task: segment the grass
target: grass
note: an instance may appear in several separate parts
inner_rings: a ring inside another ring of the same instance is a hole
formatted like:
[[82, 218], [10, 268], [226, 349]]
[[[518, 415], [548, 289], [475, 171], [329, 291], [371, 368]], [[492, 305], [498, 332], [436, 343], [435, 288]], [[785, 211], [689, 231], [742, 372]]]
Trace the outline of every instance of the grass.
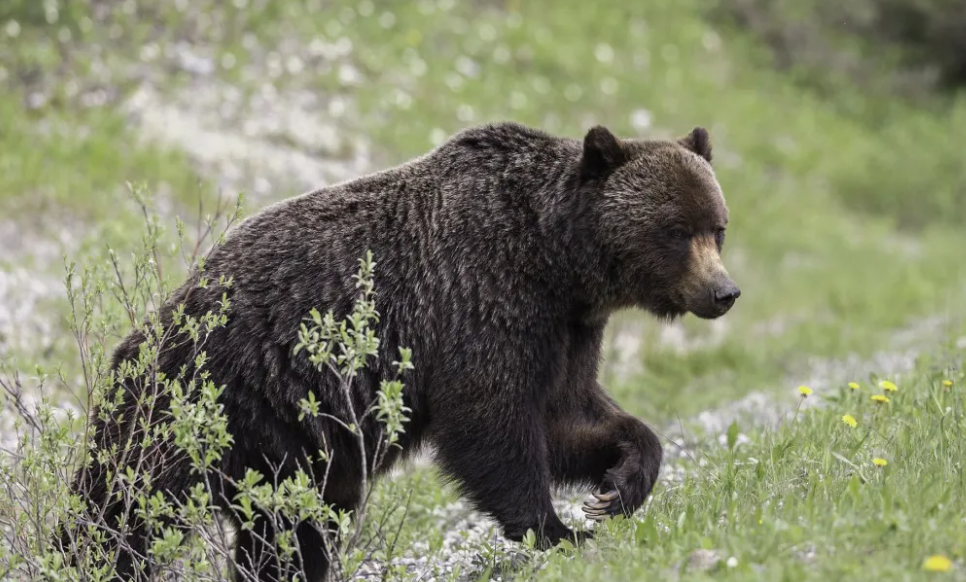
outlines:
[[[512, 579], [605, 581], [649, 579], [701, 580], [710, 579], [751, 580], [931, 580], [938, 574], [922, 569], [928, 557], [940, 555], [954, 562], [947, 579], [966, 580], [963, 563], [966, 475], [962, 434], [966, 427], [966, 380], [962, 350], [947, 344], [932, 357], [922, 360], [915, 371], [895, 379], [896, 392], [885, 391], [878, 382], [859, 382], [857, 390], [845, 385], [799, 397], [822, 401], [819, 405], [798, 410], [794, 403], [787, 409], [791, 420], [779, 427], [732, 427], [727, 446], [707, 445], [689, 451], [687, 459], [677, 462], [685, 467], [684, 478], [659, 485], [647, 510], [631, 520], [612, 520], [598, 529], [595, 541], [576, 555], [567, 549], [544, 555], [515, 572]], [[408, 533], [415, 538], [434, 535], [432, 508], [445, 501], [419, 472], [410, 481], [417, 496], [411, 506]], [[886, 395], [889, 403], [874, 402], [872, 395]], [[843, 420], [847, 414], [855, 423], [854, 428]], [[747, 441], [736, 436], [746, 431]]]
[[[713, 578], [749, 580], [791, 580], [858, 579], [895, 580], [926, 579], [933, 574], [921, 570], [926, 558], [939, 554], [960, 562], [951, 579], [963, 579], [963, 493], [966, 489], [966, 473], [960, 460], [963, 453], [962, 431], [966, 428], [966, 391], [960, 371], [949, 377], [940, 372], [922, 370], [902, 378], [888, 405], [872, 402], [869, 393], [882, 391], [866, 385], [857, 392], [845, 387], [825, 396], [829, 401], [825, 409], [800, 414], [798, 420], [775, 430], [753, 430], [750, 442], [733, 450], [723, 447], [704, 451], [708, 469], [689, 471], [683, 482], [658, 493], [644, 518], [612, 524], [600, 541], [601, 555], [572, 561], [562, 556], [552, 558], [535, 580], [628, 580], [646, 577], [694, 580]], [[687, 566], [694, 551], [714, 549], [722, 559], [715, 572], [701, 572]], [[841, 419], [846, 413], [857, 419], [853, 429]], [[726, 559], [735, 556], [737, 567], [728, 568]], [[885, 467], [876, 466], [874, 459], [885, 459]], [[942, 382], [951, 378], [953, 385], [945, 388]]]
[[28, 216], [69, 213], [78, 218], [92, 221], [116, 217], [115, 211], [122, 209], [125, 195], [124, 182], [135, 177], [181, 195], [181, 200], [191, 200], [198, 192], [197, 176], [180, 153], [149, 147], [132, 147], [137, 136], [129, 130], [123, 118], [108, 111], [95, 109], [84, 111], [49, 111], [41, 115], [26, 113], [16, 95], [0, 95], [0, 115], [4, 129], [0, 155], [0, 186], [5, 194], [0, 197], [0, 208], [7, 214], [22, 213]]
[[[707, 445], [688, 451], [683, 478], [659, 485], [647, 510], [631, 520], [613, 520], [598, 528], [595, 541], [575, 554], [570, 548], [542, 555], [510, 573], [511, 579], [607, 581], [649, 579], [703, 580], [708, 579], [753, 580], [903, 580], [934, 579], [937, 573], [924, 570], [925, 560], [938, 555], [953, 561], [952, 572], [942, 579], [963, 580], [966, 473], [963, 464], [963, 432], [966, 427], [966, 380], [962, 350], [948, 344], [933, 357], [923, 360], [915, 371], [895, 379], [896, 392], [885, 391], [878, 382], [860, 382], [855, 390], [844, 384], [806, 397], [821, 405], [797, 410], [794, 403], [787, 410], [792, 420], [779, 427], [733, 427], [732, 437], [744, 431], [748, 439], [730, 438], [727, 446]], [[453, 498], [439, 493], [423, 472], [416, 472], [402, 488], [398, 482], [384, 485], [384, 495], [398, 499], [409, 486], [414, 493], [402, 541], [407, 543], [441, 536], [433, 510]], [[874, 394], [890, 398], [885, 404], [872, 400]], [[847, 415], [856, 422], [853, 428], [842, 419]]]
[[[304, 90], [352, 104], [340, 123], [346, 133], [368, 137], [380, 167], [418, 155], [461, 126], [508, 118], [578, 138], [592, 123], [604, 123], [622, 135], [671, 136], [703, 124], [712, 130], [716, 168], [733, 214], [724, 259], [744, 292], [719, 341], [696, 344], [710, 336], [708, 323], [689, 318], [680, 324], [691, 347], [683, 352], [661, 344], [659, 328], [637, 313], [620, 314], [619, 324], [640, 328], [642, 342], [630, 374], [604, 369], [605, 382], [623, 406], [659, 424], [725, 403], [752, 391], [789, 393], [808, 372], [808, 358], [832, 359], [898, 349], [892, 331], [932, 315], [946, 321], [940, 332], [911, 339], [924, 353], [941, 353], [945, 342], [962, 334], [966, 200], [960, 194], [966, 179], [956, 138], [966, 130], [966, 103], [956, 98], [926, 111], [843, 84], [832, 96], [810, 94], [767, 66], [766, 52], [753, 39], [704, 19], [706, 3], [690, 0], [594, 5], [574, 0], [460, 3], [446, 0], [406, 3], [293, 0], [283, 2], [198, 0], [182, 11], [176, 4], [119, 3], [97, 19], [79, 3], [61, 11], [55, 26], [33, 12], [0, 63], [6, 90], [0, 92], [0, 214], [46, 236], [65, 225], [82, 232], [86, 243], [69, 251], [100, 258], [107, 244], [123, 250], [139, 238], [135, 206], [125, 201], [124, 181], [143, 181], [181, 210], [212, 185], [183, 154], [146, 142], [117, 106], [143, 68], [166, 71], [171, 62], [142, 49], [184, 41], [216, 65], [215, 77], [252, 94], [269, 81], [280, 91]], [[925, 366], [904, 379], [892, 404], [871, 417], [871, 403], [850, 394], [777, 430], [749, 429], [752, 443], [730, 450], [713, 447], [701, 453], [714, 470], [689, 469], [684, 483], [659, 491], [646, 515], [617, 524], [578, 560], [554, 555], [538, 579], [630, 579], [678, 569], [695, 549], [707, 546], [738, 558], [738, 567], [705, 574], [683, 571], [681, 578], [798, 579], [825, 577], [908, 579], [930, 552], [962, 556], [962, 493], [961, 444], [952, 436], [963, 429], [963, 384], [941, 391], [935, 371]], [[430, 510], [453, 497], [430, 475], [419, 471], [385, 489], [414, 489], [412, 520], [403, 540], [436, 539]], [[107, 83], [118, 95], [103, 106], [84, 107], [56, 80], [75, 79], [80, 94]], [[70, 349], [64, 346], [46, 355], [19, 354], [25, 364], [69, 365]], [[163, 89], [176, 93], [189, 75], [179, 71], [163, 75]], [[882, 471], [868, 465], [873, 453], [891, 461]], [[860, 423], [849, 431], [840, 419], [849, 410]], [[48, 97], [38, 109], [24, 106], [38, 92]], [[4, 269], [30, 259], [3, 254]], [[859, 445], [859, 434], [873, 426], [880, 428]], [[777, 443], [793, 443], [780, 457], [774, 454]], [[0, 36], [10, 33], [9, 22], [0, 22]], [[868, 479], [853, 490], [853, 475]]]

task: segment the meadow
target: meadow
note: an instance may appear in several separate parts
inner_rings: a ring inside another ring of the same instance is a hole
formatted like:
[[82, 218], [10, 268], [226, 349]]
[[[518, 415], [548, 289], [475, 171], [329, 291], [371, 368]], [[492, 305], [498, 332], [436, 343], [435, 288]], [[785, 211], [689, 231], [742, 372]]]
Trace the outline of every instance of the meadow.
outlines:
[[[408, 580], [705, 580], [871, 580], [966, 579], [966, 377], [962, 368], [966, 348], [966, 172], [958, 136], [966, 134], [966, 100], [954, 91], [909, 98], [852, 78], [829, 78], [818, 91], [795, 72], [774, 67], [772, 54], [752, 31], [716, 16], [715, 3], [688, 0], [618, 3], [423, 0], [407, 3], [344, 0], [103, 2], [13, 0], [0, 7], [0, 358], [6, 387], [18, 378], [23, 392], [7, 391], [1, 425], [5, 492], [0, 515], [11, 517], [11, 480], [29, 429], [15, 423], [18, 408], [46, 399], [53, 407], [82, 410], [83, 360], [65, 285], [65, 259], [105, 288], [112, 255], [132, 265], [149, 229], [166, 254], [164, 285], [181, 283], [177, 218], [189, 242], [202, 238], [205, 216], [243, 193], [246, 214], [283, 198], [420, 155], [462, 127], [493, 120], [513, 120], [576, 138], [597, 122], [624, 136], [671, 137], [702, 124], [712, 132], [715, 169], [732, 213], [724, 261], [742, 289], [742, 299], [727, 317], [711, 323], [690, 316], [667, 327], [637, 312], [621, 313], [610, 325], [602, 382], [623, 406], [661, 430], [667, 455], [664, 477], [646, 508], [633, 517], [603, 523], [589, 546], [541, 552], [507, 543], [423, 462], [408, 465], [376, 489], [374, 508], [407, 507], [387, 518], [397, 542], [364, 560], [357, 578]], [[107, 292], [100, 348], [108, 350], [124, 331], [124, 305], [113, 305]], [[17, 559], [0, 543], [0, 574]], [[567, 511], [579, 496], [563, 493], [560, 506]], [[573, 522], [589, 527], [575, 510]]]

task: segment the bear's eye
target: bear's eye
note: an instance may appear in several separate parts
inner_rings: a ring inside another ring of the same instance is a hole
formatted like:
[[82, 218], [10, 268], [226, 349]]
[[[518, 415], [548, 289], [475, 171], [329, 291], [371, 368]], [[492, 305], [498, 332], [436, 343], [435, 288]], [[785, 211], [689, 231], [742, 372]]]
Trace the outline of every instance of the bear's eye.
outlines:
[[684, 240], [690, 238], [690, 233], [683, 228], [679, 227], [674, 227], [670, 229], [669, 234], [670, 238], [677, 240]]
[[723, 246], [725, 238], [725, 229], [718, 229], [715, 234], [715, 239], [716, 243], [719, 247]]

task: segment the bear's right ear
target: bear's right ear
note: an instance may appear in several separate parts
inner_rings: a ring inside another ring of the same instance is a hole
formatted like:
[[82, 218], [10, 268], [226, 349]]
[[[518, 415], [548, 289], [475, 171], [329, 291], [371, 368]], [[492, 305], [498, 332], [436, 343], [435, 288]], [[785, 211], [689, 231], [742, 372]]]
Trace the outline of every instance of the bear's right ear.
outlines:
[[704, 127], [696, 127], [688, 135], [678, 139], [678, 143], [688, 149], [702, 157], [710, 163], [712, 160], [712, 148], [709, 133]]
[[600, 179], [605, 177], [628, 160], [626, 152], [620, 142], [609, 130], [602, 126], [595, 126], [588, 131], [583, 142], [583, 152], [580, 171], [582, 180]]

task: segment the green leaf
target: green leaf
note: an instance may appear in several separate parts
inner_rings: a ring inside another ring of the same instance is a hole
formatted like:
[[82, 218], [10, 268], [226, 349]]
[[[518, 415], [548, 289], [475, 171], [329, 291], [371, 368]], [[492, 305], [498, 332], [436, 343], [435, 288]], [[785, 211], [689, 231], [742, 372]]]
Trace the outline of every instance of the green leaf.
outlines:
[[729, 425], [727, 432], [727, 443], [729, 450], [734, 450], [739, 432], [739, 427], [736, 420]]
[[849, 490], [852, 495], [854, 499], [859, 500], [860, 496], [860, 485], [859, 480], [857, 475], [853, 474], [852, 478], [850, 479], [849, 486]]

